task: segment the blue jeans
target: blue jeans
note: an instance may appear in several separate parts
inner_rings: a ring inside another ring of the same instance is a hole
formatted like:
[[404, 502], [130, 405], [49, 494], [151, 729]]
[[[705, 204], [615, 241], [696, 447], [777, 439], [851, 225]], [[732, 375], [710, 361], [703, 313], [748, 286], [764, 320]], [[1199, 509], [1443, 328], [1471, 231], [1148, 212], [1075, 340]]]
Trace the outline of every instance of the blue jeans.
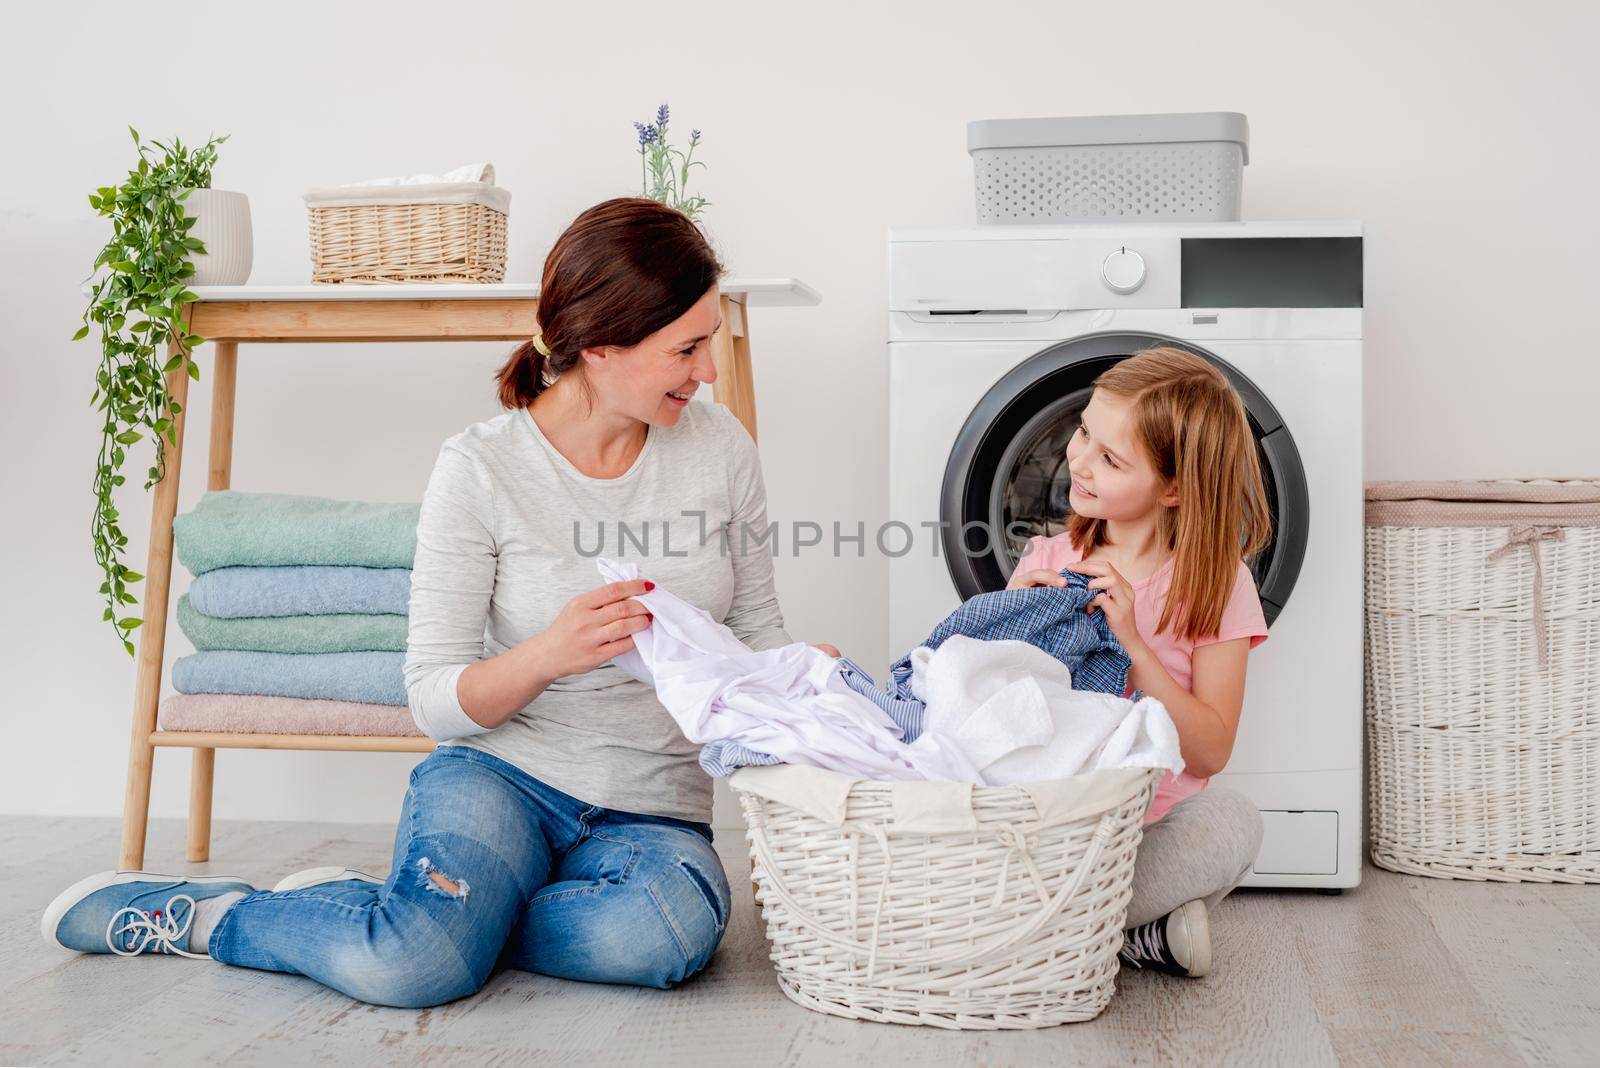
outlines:
[[603, 809], [556, 790], [495, 756], [461, 745], [442, 745], [413, 769], [397, 829], [391, 870], [383, 886], [342, 882], [284, 892], [254, 891], [227, 910], [210, 935], [210, 956], [229, 964], [305, 975], [364, 1002], [401, 1007], [431, 1006], [473, 994], [499, 965], [570, 979], [667, 988], [706, 966], [724, 934], [732, 905], [729, 886], [706, 823]]

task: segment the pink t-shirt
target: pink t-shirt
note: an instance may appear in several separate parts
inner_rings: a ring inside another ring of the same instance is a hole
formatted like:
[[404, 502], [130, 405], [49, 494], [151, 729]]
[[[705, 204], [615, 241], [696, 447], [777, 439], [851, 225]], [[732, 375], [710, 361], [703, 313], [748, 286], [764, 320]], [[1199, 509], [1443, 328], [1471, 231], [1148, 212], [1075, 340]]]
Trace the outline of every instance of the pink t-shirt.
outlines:
[[[1215, 636], [1195, 641], [1177, 636], [1171, 628], [1159, 634], [1154, 631], [1172, 584], [1174, 559], [1170, 558], [1150, 578], [1132, 584], [1135, 592], [1135, 616], [1138, 632], [1177, 683], [1192, 693], [1192, 653], [1196, 647], [1248, 636], [1251, 650], [1266, 640], [1268, 632], [1254, 580], [1249, 568], [1241, 561], [1218, 630]], [[1015, 572], [1042, 569], [1056, 571], [1083, 558], [1066, 532], [1050, 537], [1031, 537]], [[1176, 802], [1201, 790], [1209, 779], [1194, 777], [1186, 771], [1174, 777], [1170, 772], [1163, 775], [1143, 822], [1150, 823], [1162, 817]], [[1133, 693], [1131, 680], [1123, 696]]]

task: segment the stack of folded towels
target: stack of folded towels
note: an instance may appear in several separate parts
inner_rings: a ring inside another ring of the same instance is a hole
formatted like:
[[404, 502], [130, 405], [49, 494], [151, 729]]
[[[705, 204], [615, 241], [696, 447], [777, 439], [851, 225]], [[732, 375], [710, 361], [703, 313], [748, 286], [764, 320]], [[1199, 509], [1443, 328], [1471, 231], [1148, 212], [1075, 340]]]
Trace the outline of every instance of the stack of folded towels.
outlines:
[[160, 727], [167, 730], [360, 735], [420, 735], [408, 710], [403, 678], [411, 579], [419, 504], [375, 503], [269, 493], [212, 490], [191, 511], [174, 519], [176, 558], [195, 578], [177, 605], [178, 625], [198, 651], [174, 662], [171, 679], [177, 692], [161, 702]]

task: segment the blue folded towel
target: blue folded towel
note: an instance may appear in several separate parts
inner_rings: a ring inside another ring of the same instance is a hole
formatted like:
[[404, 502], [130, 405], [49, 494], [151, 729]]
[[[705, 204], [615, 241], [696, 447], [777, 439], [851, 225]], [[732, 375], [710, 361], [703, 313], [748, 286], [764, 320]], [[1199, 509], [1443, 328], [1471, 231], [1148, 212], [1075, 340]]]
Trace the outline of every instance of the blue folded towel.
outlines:
[[234, 566], [215, 569], [194, 578], [188, 590], [189, 604], [197, 611], [213, 618], [282, 617], [300, 615], [371, 614], [408, 614], [412, 569], [347, 566], [304, 565], [300, 566]]
[[181, 693], [221, 693], [276, 696], [399, 705], [407, 705], [403, 674], [404, 652], [356, 652], [301, 654], [224, 650], [209, 650], [178, 658], [172, 666], [172, 685]]

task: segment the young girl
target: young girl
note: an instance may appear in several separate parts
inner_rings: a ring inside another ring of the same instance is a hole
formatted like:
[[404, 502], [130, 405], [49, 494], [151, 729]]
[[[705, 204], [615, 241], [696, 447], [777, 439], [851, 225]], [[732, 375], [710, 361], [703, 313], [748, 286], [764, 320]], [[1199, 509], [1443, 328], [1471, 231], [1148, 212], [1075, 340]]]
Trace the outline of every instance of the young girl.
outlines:
[[1100, 591], [1087, 608], [1102, 613], [1133, 661], [1125, 695], [1139, 689], [1163, 702], [1177, 729], [1186, 769], [1179, 775], [1164, 774], [1145, 820], [1144, 838], [1137, 856], [1122, 957], [1130, 965], [1190, 976], [1206, 975], [1212, 961], [1207, 909], [1214, 906], [1248, 874], [1260, 844], [1263, 823], [1254, 804], [1227, 788], [1204, 789], [1210, 776], [1223, 769], [1234, 745], [1243, 698], [1247, 655], [1268, 633], [1252, 575], [1243, 561], [1268, 544], [1270, 521], [1255, 445], [1240, 398], [1213, 364], [1177, 348], [1159, 347], [1141, 351], [1101, 374], [1067, 451], [1071, 511], [1063, 534], [1031, 538], [1007, 588], [1066, 584], [1061, 568], [1092, 576], [1087, 587]]

